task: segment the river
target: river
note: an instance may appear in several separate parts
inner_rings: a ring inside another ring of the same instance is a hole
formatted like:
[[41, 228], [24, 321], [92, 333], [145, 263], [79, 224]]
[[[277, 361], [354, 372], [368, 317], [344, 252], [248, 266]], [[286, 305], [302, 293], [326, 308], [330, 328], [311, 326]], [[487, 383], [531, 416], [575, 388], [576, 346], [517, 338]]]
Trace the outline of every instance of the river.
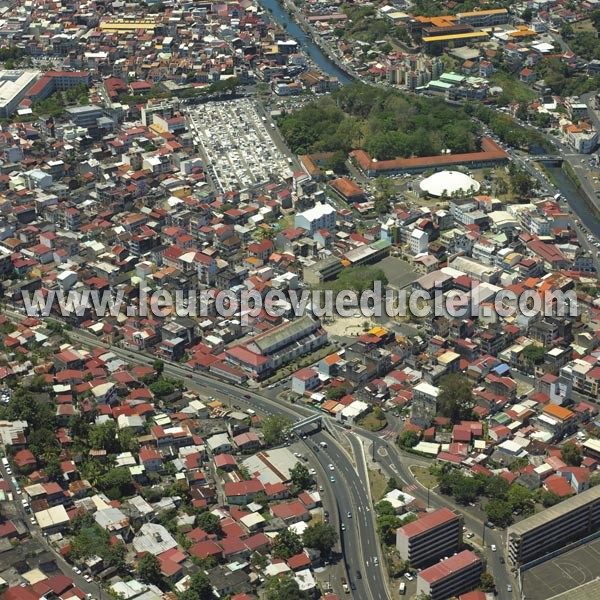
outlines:
[[582, 190], [579, 189], [571, 180], [563, 168], [546, 166], [546, 169], [556, 183], [558, 188], [567, 201], [571, 208], [588, 230], [596, 236], [600, 238], [600, 222], [590, 207], [590, 201]]
[[[279, 23], [291, 37], [299, 43], [304, 51], [322, 71], [337, 78], [343, 85], [352, 82], [351, 78], [332, 61], [310, 37], [306, 35], [299, 25], [295, 22], [279, 0], [258, 0], [262, 7], [270, 13], [275, 21]], [[572, 182], [562, 168], [546, 166], [546, 168], [555, 180], [561, 192], [567, 200], [572, 209], [591, 232], [600, 237], [600, 222], [593, 214], [589, 206], [589, 200], [584, 197], [584, 193]], [[544, 153], [543, 149], [539, 149], [539, 154]]]
[[321, 50], [319, 46], [306, 35], [301, 28], [290, 16], [286, 9], [280, 4], [278, 0], [258, 0], [265, 10], [269, 11], [274, 19], [285, 29], [287, 33], [301, 45], [302, 49], [314, 62], [323, 72], [335, 77], [343, 84], [347, 84], [352, 81], [350, 77], [329, 59], [329, 57]]

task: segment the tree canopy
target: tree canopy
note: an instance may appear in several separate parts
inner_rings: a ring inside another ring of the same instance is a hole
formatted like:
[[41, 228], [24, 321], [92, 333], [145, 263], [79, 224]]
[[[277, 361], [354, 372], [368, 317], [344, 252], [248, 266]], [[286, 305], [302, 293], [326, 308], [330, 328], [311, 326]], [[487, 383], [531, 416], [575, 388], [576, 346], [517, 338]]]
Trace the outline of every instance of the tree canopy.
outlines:
[[461, 107], [451, 106], [439, 99], [403, 94], [396, 90], [378, 88], [355, 82], [313, 102], [309, 103], [294, 113], [285, 115], [279, 121], [280, 129], [293, 151], [300, 154], [327, 151], [347, 153], [356, 148], [364, 148], [375, 158], [382, 160], [399, 157], [438, 155], [444, 149], [449, 149], [456, 153], [475, 151], [477, 126], [465, 113]]
[[297, 490], [303, 490], [309, 487], [311, 481], [311, 477], [308, 468], [302, 463], [298, 462], [290, 471], [290, 475], [292, 483]]
[[336, 530], [328, 523], [317, 522], [307, 527], [304, 532], [302, 538], [304, 546], [317, 549], [325, 556], [329, 555], [338, 538]]
[[512, 512], [511, 505], [505, 500], [497, 498], [490, 499], [485, 508], [487, 519], [493, 523], [501, 527], [507, 527], [512, 521]]
[[268, 579], [266, 586], [266, 593], [265, 600], [309, 600], [309, 596], [306, 592], [301, 591], [296, 581], [289, 575], [281, 577], [274, 576]]
[[263, 421], [262, 428], [264, 439], [267, 444], [274, 445], [280, 443], [283, 439], [285, 430], [290, 424], [290, 419], [282, 415], [272, 415]]
[[456, 374], [452, 374], [442, 378], [440, 382], [440, 391], [437, 400], [437, 408], [438, 414], [449, 418], [455, 423], [461, 420], [472, 418], [472, 411], [475, 404], [472, 392], [472, 386], [470, 382], [466, 377]]
[[138, 561], [136, 572], [138, 576], [143, 582], [156, 584], [160, 583], [162, 579], [161, 566], [159, 559], [154, 555], [148, 552], [147, 552], [142, 555]]
[[581, 447], [576, 444], [572, 442], [567, 442], [562, 446], [561, 451], [561, 458], [567, 465], [572, 466], [580, 466], [582, 462], [583, 458], [583, 453]]
[[206, 511], [199, 514], [196, 519], [196, 525], [205, 532], [209, 534], [217, 534], [221, 533], [221, 529], [220, 520], [218, 516], [208, 511]]
[[179, 595], [179, 600], [214, 600], [215, 597], [207, 575], [203, 571], [199, 571], [191, 576], [190, 583], [186, 591]]
[[287, 559], [301, 552], [303, 547], [301, 538], [293, 531], [286, 528], [280, 532], [274, 540], [272, 553], [274, 557], [278, 558]]

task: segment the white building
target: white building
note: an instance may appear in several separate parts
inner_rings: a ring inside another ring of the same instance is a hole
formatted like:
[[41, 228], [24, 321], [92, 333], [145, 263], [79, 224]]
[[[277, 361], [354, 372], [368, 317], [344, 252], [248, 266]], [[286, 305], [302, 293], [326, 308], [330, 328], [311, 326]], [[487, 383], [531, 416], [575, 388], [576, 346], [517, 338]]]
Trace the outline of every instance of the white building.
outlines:
[[429, 242], [429, 237], [426, 231], [415, 228], [411, 233], [409, 241], [410, 245], [410, 251], [412, 255], [416, 256], [426, 252], [428, 248]]
[[575, 125], [571, 125], [565, 129], [565, 137], [568, 143], [576, 153], [588, 154], [592, 153], [598, 145], [598, 134], [595, 130], [586, 131]]
[[336, 212], [334, 208], [327, 204], [318, 204], [313, 207], [295, 216], [295, 227], [305, 229], [311, 234], [320, 229], [324, 229], [330, 231], [334, 229], [336, 225]]
[[41, 77], [41, 72], [37, 70], [2, 70], [0, 73], [0, 117], [10, 117], [19, 104], [25, 97], [28, 91], [36, 82]]

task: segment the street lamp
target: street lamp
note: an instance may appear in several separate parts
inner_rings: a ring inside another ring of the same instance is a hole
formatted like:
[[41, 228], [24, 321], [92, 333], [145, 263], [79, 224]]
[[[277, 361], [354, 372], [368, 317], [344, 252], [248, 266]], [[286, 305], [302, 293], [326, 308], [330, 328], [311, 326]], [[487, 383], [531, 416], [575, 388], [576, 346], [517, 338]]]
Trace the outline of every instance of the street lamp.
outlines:
[[483, 526], [482, 543], [483, 547], [485, 547], [485, 540], [486, 528], [486, 524], [487, 523], [483, 522]]

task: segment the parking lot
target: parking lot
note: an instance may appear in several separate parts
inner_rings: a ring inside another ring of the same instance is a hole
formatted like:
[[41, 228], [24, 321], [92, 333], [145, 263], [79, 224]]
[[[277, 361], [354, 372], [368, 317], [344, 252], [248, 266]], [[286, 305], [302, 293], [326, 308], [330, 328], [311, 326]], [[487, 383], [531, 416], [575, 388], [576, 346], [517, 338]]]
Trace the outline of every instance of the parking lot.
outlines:
[[258, 113], [256, 105], [249, 99], [244, 98], [230, 101], [199, 105], [190, 110], [189, 116], [196, 143], [200, 145], [206, 165], [206, 170], [218, 191], [245, 190], [269, 181], [272, 175], [279, 180], [291, 174], [291, 158], [286, 157], [277, 147], [271, 136], [271, 131], [275, 129], [274, 123]]
[[524, 596], [529, 600], [545, 600], [559, 594], [596, 579], [600, 574], [600, 538], [537, 566], [523, 574], [523, 586]]

